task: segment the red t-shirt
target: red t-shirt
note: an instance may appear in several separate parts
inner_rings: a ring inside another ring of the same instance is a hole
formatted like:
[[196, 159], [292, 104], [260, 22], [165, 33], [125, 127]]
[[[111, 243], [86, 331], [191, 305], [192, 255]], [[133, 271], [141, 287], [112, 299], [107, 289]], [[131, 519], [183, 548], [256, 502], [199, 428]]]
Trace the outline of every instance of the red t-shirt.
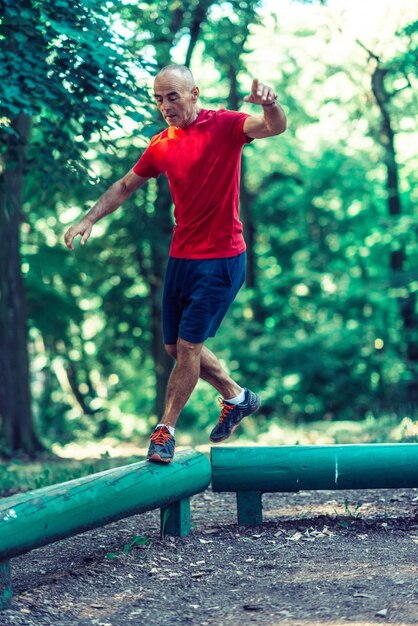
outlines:
[[242, 232], [242, 224], [239, 218], [239, 189], [241, 153], [243, 145], [251, 141], [242, 130], [247, 114], [223, 109], [217, 111], [202, 109], [193, 123], [184, 128], [171, 126], [152, 138], [151, 142], [133, 169], [136, 174], [143, 177], [157, 177], [161, 172], [167, 176], [174, 204], [175, 225], [169, 256], [180, 258], [196, 259], [230, 257], [242, 253], [246, 248]]

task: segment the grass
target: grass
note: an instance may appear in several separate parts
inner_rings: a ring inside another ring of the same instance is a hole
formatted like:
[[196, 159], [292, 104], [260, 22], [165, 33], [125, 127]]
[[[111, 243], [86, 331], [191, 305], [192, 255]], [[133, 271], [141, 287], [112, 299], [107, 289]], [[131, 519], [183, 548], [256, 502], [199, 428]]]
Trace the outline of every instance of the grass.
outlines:
[[271, 423], [265, 432], [257, 433], [256, 419], [250, 418], [245, 430], [245, 438], [251, 443], [255, 442], [261, 445], [315, 445], [361, 443], [418, 443], [418, 422], [406, 417], [401, 420], [395, 416], [374, 417], [370, 415], [367, 419], [356, 421], [319, 421], [300, 424], [295, 426], [277, 421]]
[[135, 462], [143, 459], [143, 457], [130, 457], [114, 458], [106, 455], [102, 458], [77, 460], [65, 458], [32, 462], [24, 462], [20, 460], [14, 460], [0, 465], [0, 496], [4, 497], [19, 492], [23, 492], [53, 484], [60, 483], [122, 465]]

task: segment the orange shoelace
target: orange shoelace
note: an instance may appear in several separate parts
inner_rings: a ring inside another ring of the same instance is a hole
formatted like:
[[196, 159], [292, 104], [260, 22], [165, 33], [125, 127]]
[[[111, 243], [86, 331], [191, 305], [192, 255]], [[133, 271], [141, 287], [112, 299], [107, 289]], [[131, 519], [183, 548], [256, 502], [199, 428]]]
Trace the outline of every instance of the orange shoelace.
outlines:
[[150, 438], [155, 444], [160, 445], [162, 446], [166, 444], [169, 439], [170, 439], [171, 435], [169, 431], [166, 427], [161, 427], [153, 433]]
[[219, 420], [219, 423], [222, 423], [229, 413], [234, 407], [234, 405], [226, 403], [222, 398], [218, 398], [218, 402], [219, 402], [222, 408], [221, 413]]

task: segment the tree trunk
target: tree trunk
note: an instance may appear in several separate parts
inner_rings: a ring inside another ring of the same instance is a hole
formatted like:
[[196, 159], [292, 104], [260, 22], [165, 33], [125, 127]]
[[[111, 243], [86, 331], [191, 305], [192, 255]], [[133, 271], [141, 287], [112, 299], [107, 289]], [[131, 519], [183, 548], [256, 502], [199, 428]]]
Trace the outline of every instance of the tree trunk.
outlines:
[[[389, 214], [393, 216], [401, 215], [402, 209], [399, 188], [398, 166], [396, 160], [395, 137], [388, 105], [391, 97], [386, 89], [384, 80], [388, 70], [380, 66], [379, 60], [375, 57], [378, 62], [372, 76], [372, 90], [381, 114], [380, 139], [384, 150], [383, 157], [387, 173], [386, 185], [387, 189], [387, 202]], [[406, 408], [416, 407], [418, 403], [418, 339], [416, 330], [418, 319], [416, 311], [416, 294], [408, 291], [408, 295], [399, 300], [399, 308], [403, 326], [406, 349], [405, 354], [410, 381], [406, 387], [405, 393], [401, 392], [399, 402]], [[404, 270], [406, 258], [405, 247], [398, 241], [398, 247], [391, 252], [390, 265], [395, 284], [399, 285], [403, 281], [400, 273]]]
[[200, 0], [195, 9], [190, 26], [189, 30], [190, 36], [189, 45], [186, 53], [185, 64], [188, 68], [191, 62], [191, 58], [199, 37], [202, 23], [206, 20], [207, 14], [210, 7], [214, 2], [214, 0]]
[[16, 134], [2, 134], [5, 141], [5, 151], [3, 155], [3, 170], [0, 176], [0, 412], [2, 431], [6, 454], [12, 454], [20, 450], [31, 456], [44, 449], [35, 432], [31, 407], [30, 381], [27, 342], [27, 323], [24, 286], [21, 271], [19, 230], [22, 216], [22, 208], [25, 156], [30, 133], [31, 118], [21, 112], [14, 121], [12, 127]]
[[156, 380], [156, 395], [155, 408], [157, 415], [161, 416], [164, 410], [165, 404], [167, 383], [173, 366], [173, 359], [165, 352], [162, 330], [162, 296], [163, 284], [172, 230], [172, 224], [170, 211], [171, 203], [171, 197], [167, 179], [162, 176], [157, 179], [158, 193], [154, 206], [155, 212], [153, 223], [154, 233], [159, 233], [153, 241], [151, 250], [152, 260], [152, 273], [149, 277], [149, 281], [151, 293], [151, 306], [152, 348]]

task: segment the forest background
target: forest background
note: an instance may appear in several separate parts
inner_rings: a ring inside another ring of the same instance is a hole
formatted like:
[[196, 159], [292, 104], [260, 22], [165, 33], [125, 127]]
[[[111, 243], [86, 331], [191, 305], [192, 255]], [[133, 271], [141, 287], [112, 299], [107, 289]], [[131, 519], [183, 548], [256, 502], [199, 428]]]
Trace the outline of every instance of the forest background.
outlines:
[[[273, 86], [288, 116], [289, 128], [281, 137], [253, 142], [243, 150], [241, 208], [248, 248], [248, 279], [216, 338], [209, 343], [239, 382], [261, 392], [263, 407], [259, 417], [249, 421], [241, 439], [279, 444], [309, 441], [309, 433], [321, 431], [323, 441], [332, 441], [336, 425], [344, 423], [350, 442], [361, 425], [368, 425], [368, 440], [417, 441], [418, 368], [417, 129], [418, 26], [413, 2], [280, 2], [165, 0], [158, 2], [51, 0], [3, 0], [0, 11], [0, 378], [1, 449], [6, 456], [21, 452], [33, 456], [47, 448], [65, 456], [98, 440], [108, 455], [121, 441], [142, 444], [160, 415], [172, 362], [163, 352], [160, 324], [161, 289], [172, 226], [172, 205], [165, 178], [151, 181], [116, 212], [96, 225], [87, 245], [70, 254], [62, 242], [66, 228], [88, 210], [104, 190], [133, 166], [152, 136], [163, 127], [152, 100], [152, 75], [169, 62], [189, 64], [201, 89], [201, 106], [259, 112], [243, 102], [254, 76]], [[215, 391], [202, 382], [183, 411], [178, 430], [179, 443], [202, 444], [219, 413]], [[375, 425], [391, 424], [386, 431]]]

